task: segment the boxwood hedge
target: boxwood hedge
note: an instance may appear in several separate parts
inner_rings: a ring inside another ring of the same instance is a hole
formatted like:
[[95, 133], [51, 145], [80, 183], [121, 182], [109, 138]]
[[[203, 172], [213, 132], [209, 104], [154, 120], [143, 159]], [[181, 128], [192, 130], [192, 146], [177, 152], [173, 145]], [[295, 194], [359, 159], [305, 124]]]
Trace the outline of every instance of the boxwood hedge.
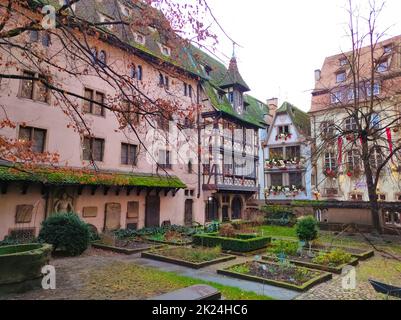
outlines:
[[265, 248], [271, 240], [271, 237], [260, 237], [255, 235], [251, 235], [241, 234], [236, 236], [236, 238], [228, 238], [222, 237], [217, 233], [211, 233], [207, 234], [199, 234], [193, 236], [195, 246], [196, 245], [210, 247], [221, 246], [223, 250], [237, 252], [241, 253], [250, 252], [261, 249]]

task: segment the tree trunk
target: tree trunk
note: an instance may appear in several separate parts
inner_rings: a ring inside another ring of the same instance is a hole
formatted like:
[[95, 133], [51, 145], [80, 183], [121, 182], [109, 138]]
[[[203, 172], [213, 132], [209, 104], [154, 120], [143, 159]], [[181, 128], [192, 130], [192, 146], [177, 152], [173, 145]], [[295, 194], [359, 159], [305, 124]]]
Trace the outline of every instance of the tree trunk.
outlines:
[[370, 162], [368, 144], [365, 140], [362, 144], [362, 157], [365, 170], [365, 177], [366, 179], [369, 198], [371, 205], [371, 214], [372, 222], [374, 230], [380, 234], [382, 233], [382, 229], [380, 216], [380, 212], [376, 184], [373, 177], [373, 174]]

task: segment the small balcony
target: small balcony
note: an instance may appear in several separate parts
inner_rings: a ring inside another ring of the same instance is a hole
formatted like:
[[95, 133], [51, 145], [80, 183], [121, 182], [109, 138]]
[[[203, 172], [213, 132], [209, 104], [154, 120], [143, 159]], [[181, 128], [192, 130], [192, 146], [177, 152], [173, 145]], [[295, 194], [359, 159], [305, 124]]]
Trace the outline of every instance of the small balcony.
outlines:
[[203, 190], [228, 191], [236, 192], [241, 193], [255, 193], [259, 192], [259, 187], [257, 181], [256, 174], [245, 176], [236, 175], [228, 172], [223, 174], [218, 172], [215, 167], [210, 170], [204, 170], [203, 179]]

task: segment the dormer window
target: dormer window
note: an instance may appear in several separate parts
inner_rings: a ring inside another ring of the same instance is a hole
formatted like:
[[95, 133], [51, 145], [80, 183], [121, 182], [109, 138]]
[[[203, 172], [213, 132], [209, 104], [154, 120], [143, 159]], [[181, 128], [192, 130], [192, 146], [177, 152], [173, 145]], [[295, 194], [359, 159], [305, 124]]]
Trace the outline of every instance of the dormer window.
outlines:
[[384, 46], [384, 53], [386, 54], [391, 53], [393, 49], [393, 45], [391, 44]]
[[210, 76], [210, 74], [212, 70], [213, 69], [209, 66], [207, 65], [205, 66], [204, 67], [205, 71], [208, 76]]
[[234, 104], [234, 92], [229, 92], [228, 95], [228, 99], [230, 103], [230, 104]]
[[129, 9], [125, 6], [121, 4], [120, 3], [120, 7], [122, 14], [126, 17], [128, 17], [132, 14], [131, 13], [130, 9]]
[[340, 61], [340, 66], [346, 66], [348, 63], [348, 59], [346, 58], [341, 58]]
[[337, 73], [336, 76], [336, 82], [339, 83], [344, 82], [346, 79], [346, 72], [339, 72], [341, 73]]
[[114, 29], [114, 25], [110, 23], [114, 22], [112, 21], [114, 20], [110, 18], [103, 15], [99, 14], [100, 20], [104, 25], [103, 26], [109, 30], [112, 31]]
[[377, 71], [381, 73], [384, 72], [388, 71], [388, 60], [384, 60], [380, 61], [377, 67]]
[[134, 33], [135, 42], [136, 42], [142, 45], [145, 45], [146, 39], [144, 35], [138, 33]]
[[107, 61], [107, 55], [105, 51], [103, 50], [102, 49], [99, 53], [98, 60], [104, 65], [106, 65]]
[[159, 43], [160, 49], [162, 54], [166, 56], [171, 56], [171, 49], [168, 47], [164, 45], [160, 44]]

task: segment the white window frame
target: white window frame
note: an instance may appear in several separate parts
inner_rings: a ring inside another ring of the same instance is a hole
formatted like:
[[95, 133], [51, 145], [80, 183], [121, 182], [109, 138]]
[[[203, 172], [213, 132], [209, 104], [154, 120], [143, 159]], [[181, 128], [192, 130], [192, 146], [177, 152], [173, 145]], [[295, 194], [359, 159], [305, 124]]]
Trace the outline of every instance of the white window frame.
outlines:
[[[345, 71], [343, 72], [336, 73], [336, 83], [341, 83], [346, 81], [347, 76]], [[344, 77], [339, 78], [342, 74]]]

